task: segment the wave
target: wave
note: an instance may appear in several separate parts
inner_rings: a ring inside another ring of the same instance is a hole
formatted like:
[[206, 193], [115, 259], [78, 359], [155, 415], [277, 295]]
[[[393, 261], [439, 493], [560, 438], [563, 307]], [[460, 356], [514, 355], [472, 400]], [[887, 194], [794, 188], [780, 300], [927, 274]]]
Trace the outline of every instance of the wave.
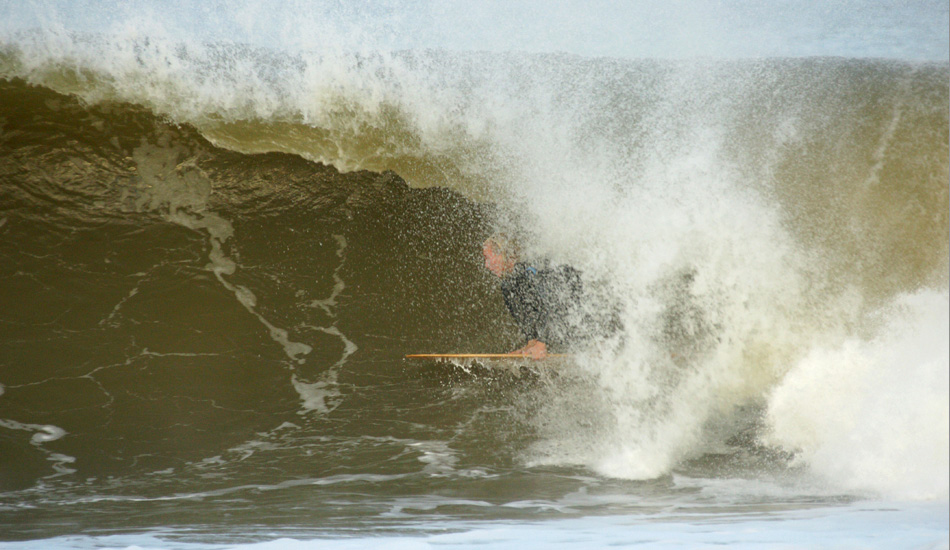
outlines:
[[[26, 220], [38, 225], [33, 243], [80, 228], [131, 223], [136, 235], [161, 222], [200, 235], [204, 251], [164, 257], [155, 266], [172, 266], [203, 257], [195, 280], [211, 279], [279, 348], [304, 412], [327, 415], [353, 398], [342, 366], [382, 333], [410, 345], [498, 345], [511, 336], [487, 283], [474, 274], [479, 239], [500, 228], [520, 237], [528, 253], [574, 264], [622, 311], [624, 335], [580, 362], [581, 375], [530, 392], [520, 412], [537, 437], [517, 451], [524, 464], [578, 464], [610, 477], [655, 479], [736, 439], [736, 421], [751, 431], [753, 444], [780, 447], [848, 488], [918, 495], [916, 478], [945, 479], [947, 438], [930, 433], [920, 445], [935, 457], [895, 483], [873, 483], [878, 467], [850, 476], [839, 472], [842, 440], [861, 436], [866, 454], [882, 454], [889, 441], [868, 436], [882, 421], [878, 413], [858, 414], [848, 403], [882, 402], [907, 413], [884, 420], [888, 433], [909, 432], [935, 418], [946, 426], [947, 397], [930, 391], [931, 378], [948, 370], [946, 360], [913, 357], [901, 331], [918, 330], [925, 342], [945, 343], [945, 330], [931, 321], [945, 311], [948, 282], [948, 68], [947, 64], [828, 58], [709, 61], [620, 60], [544, 54], [464, 54], [441, 51], [280, 53], [261, 48], [120, 36], [23, 34], [3, 46], [0, 63], [3, 128], [3, 231]], [[476, 303], [436, 314], [399, 336], [399, 323], [378, 322], [373, 312], [382, 306], [422, 314], [396, 298], [412, 294], [427, 305]], [[307, 231], [320, 245], [290, 239], [290, 256], [319, 272], [319, 290], [296, 283], [306, 275], [264, 241]], [[686, 343], [663, 332], [670, 310], [695, 311], [704, 336]], [[938, 304], [919, 321], [892, 313], [909, 295]], [[824, 394], [843, 370], [855, 378], [834, 406]], [[897, 358], [851, 370], [854, 346], [867, 358], [886, 350]], [[919, 374], [894, 393], [884, 391], [906, 362]], [[389, 235], [408, 235], [425, 250], [388, 250]], [[389, 265], [404, 254], [423, 258], [394, 276]], [[361, 332], [339, 329], [339, 317], [348, 315]], [[901, 463], [907, 453], [883, 455], [882, 465]], [[23, 272], [29, 262], [9, 251]], [[366, 293], [344, 306], [341, 296]]]

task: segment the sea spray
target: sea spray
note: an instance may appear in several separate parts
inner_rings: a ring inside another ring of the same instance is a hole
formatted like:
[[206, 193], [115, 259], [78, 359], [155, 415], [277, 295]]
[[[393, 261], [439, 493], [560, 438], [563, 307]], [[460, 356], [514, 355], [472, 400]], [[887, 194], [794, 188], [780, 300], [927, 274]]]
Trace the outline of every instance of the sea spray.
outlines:
[[[786, 231], [776, 222], [781, 216], [747, 184], [723, 166], [715, 134], [700, 131], [685, 142], [659, 143], [663, 162], [651, 162], [616, 187], [612, 202], [586, 192], [591, 184], [553, 189], [540, 184], [534, 203], [570, 202], [572, 207], [560, 216], [540, 216], [534, 220], [542, 237], [538, 248], [556, 243], [557, 250], [582, 267], [593, 283], [601, 282], [608, 301], [617, 305], [622, 312], [623, 334], [580, 362], [595, 386], [576, 389], [577, 396], [553, 398], [539, 415], [539, 429], [547, 438], [536, 446], [540, 463], [565, 461], [584, 464], [605, 475], [647, 480], [668, 473], [682, 460], [703, 452], [704, 427], [714, 417], [731, 415], [735, 408], [758, 401], [763, 391], [782, 374], [782, 362], [795, 355], [797, 347], [813, 335], [794, 320], [810, 316], [802, 295], [809, 268]], [[564, 429], [551, 419], [567, 415], [588, 415], [567, 424], [597, 425], [601, 431], [592, 443], [589, 431]], [[577, 400], [590, 400], [585, 408], [577, 409]]]
[[768, 407], [769, 441], [798, 453], [796, 459], [835, 488], [897, 499], [947, 499], [950, 482], [947, 471], [950, 425], [950, 408], [947, 395], [950, 350], [948, 346], [948, 301], [946, 292], [922, 291], [896, 297], [893, 305], [881, 311], [882, 324], [870, 339], [851, 338], [833, 348], [816, 348], [793, 367], [771, 394]]

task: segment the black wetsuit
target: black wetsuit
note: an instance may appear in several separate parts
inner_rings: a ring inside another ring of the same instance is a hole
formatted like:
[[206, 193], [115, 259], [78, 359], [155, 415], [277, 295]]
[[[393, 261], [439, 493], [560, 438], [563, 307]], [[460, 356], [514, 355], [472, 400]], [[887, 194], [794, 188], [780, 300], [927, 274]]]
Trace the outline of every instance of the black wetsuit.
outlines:
[[501, 288], [505, 304], [527, 340], [538, 340], [548, 345], [563, 346], [574, 341], [578, 337], [577, 322], [580, 317], [579, 308], [583, 293], [579, 271], [569, 266], [547, 267], [536, 268], [524, 263], [519, 263], [502, 279]]

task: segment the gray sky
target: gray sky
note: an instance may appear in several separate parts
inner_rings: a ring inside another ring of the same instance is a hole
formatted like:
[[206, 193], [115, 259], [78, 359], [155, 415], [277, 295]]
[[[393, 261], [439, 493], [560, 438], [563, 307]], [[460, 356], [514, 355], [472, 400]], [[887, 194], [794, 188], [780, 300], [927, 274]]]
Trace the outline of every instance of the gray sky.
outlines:
[[137, 34], [243, 42], [292, 49], [329, 47], [398, 49], [433, 48], [460, 50], [566, 52], [589, 56], [686, 58], [691, 57], [761, 57], [810, 56], [881, 57], [922, 60], [947, 60], [949, 48], [950, 3], [938, 0], [895, 1], [891, 0], [775, 0], [771, 1], [707, 0], [564, 1], [490, 0], [377, 1], [372, 3], [296, 1], [277, 3], [250, 1], [178, 1], [160, 0], [28, 2], [0, 0], [0, 38], [17, 29], [32, 27]]

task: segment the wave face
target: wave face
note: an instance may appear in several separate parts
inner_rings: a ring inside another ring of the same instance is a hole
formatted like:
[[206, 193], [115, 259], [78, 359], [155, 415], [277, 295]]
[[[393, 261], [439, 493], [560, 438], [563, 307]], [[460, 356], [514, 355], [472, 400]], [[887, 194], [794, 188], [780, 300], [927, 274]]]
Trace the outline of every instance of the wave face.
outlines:
[[[700, 506], [706, 493], [683, 486], [683, 479], [748, 480], [759, 507], [873, 495], [903, 499], [947, 499], [950, 420], [948, 397], [948, 64], [853, 58], [650, 60], [534, 54], [332, 48], [287, 50], [131, 32], [125, 32], [7, 31], [0, 46], [0, 486], [5, 529], [15, 537], [55, 534], [64, 517], [102, 529], [142, 526], [186, 524], [376, 526], [425, 519], [437, 511], [461, 518], [586, 513], [659, 506], [672, 495]], [[480, 242], [499, 229], [517, 237], [529, 255], [577, 266], [591, 289], [617, 310], [623, 329], [550, 375], [408, 363], [401, 355], [420, 351], [502, 351], [520, 343], [492, 278], [481, 267]], [[340, 520], [339, 502], [356, 511]]]

